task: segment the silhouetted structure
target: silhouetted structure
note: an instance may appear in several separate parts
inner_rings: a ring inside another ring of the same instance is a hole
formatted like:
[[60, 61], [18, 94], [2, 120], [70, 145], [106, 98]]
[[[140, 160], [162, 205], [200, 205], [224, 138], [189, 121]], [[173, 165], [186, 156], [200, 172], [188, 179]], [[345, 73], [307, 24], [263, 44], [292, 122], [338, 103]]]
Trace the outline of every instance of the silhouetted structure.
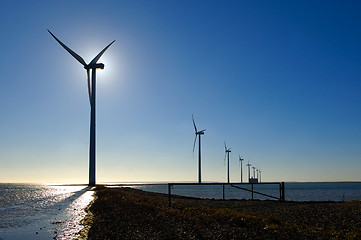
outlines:
[[[110, 43], [88, 64], [84, 61], [85, 60], [69, 48], [58, 39], [48, 30], [48, 31], [61, 46], [66, 50], [79, 62], [83, 65], [87, 72], [88, 89], [89, 99], [91, 107], [90, 133], [90, 137], [89, 160], [89, 186], [94, 186], [96, 182], [95, 175], [96, 148], [96, 69], [104, 69], [104, 64], [97, 62], [107, 49], [111, 45], [115, 42], [115, 40]], [[90, 70], [92, 70], [92, 79], [90, 84]]]
[[[285, 186], [284, 182], [272, 182], [262, 183], [262, 185], [278, 185], [279, 189], [279, 196], [272, 195], [264, 193], [257, 191], [254, 190], [254, 185], [261, 185], [261, 183], [201, 183], [203, 184], [195, 183], [183, 183], [177, 182], [179, 183], [168, 183], [168, 206], [172, 208], [172, 200], [171, 202], [172, 194], [172, 190], [174, 186], [186, 186], [209, 185], [207, 186], [216, 185], [221, 185], [222, 187], [222, 199], [225, 200], [225, 186], [230, 186], [234, 188], [246, 191], [251, 193], [251, 198], [253, 201], [254, 197], [254, 194], [256, 194], [281, 201], [285, 201]], [[136, 184], [122, 184], [119, 186], [125, 186], [129, 185], [133, 186]], [[163, 185], [161, 184], [138, 184], [141, 185]], [[242, 186], [248, 186], [251, 185], [251, 189], [245, 188]]]
[[240, 156], [239, 155], [240, 169], [240, 178], [242, 184], [243, 182], [243, 175], [242, 162], [244, 159]]
[[250, 171], [251, 163], [250, 165], [249, 161], [247, 165], [246, 165], [248, 168], [248, 177], [249, 183], [251, 178]]
[[261, 180], [261, 175], [262, 171], [260, 169], [259, 171], [259, 183], [263, 182]]
[[253, 178], [252, 176], [249, 180], [249, 183], [258, 183], [258, 178], [256, 178], [256, 170], [255, 172], [256, 167], [255, 166], [251, 167], [253, 168]]
[[227, 155], [227, 183], [230, 183], [229, 168], [229, 153], [231, 152], [231, 148], [227, 149], [226, 143], [224, 143], [225, 147], [225, 159]]
[[193, 152], [194, 152], [196, 141], [198, 136], [199, 149], [198, 150], [198, 182], [201, 183], [201, 135], [204, 135], [204, 131], [206, 131], [206, 129], [200, 130], [202, 131], [197, 131], [197, 128], [194, 120], [193, 113], [192, 115], [192, 119], [195, 131], [195, 137], [193, 147]]

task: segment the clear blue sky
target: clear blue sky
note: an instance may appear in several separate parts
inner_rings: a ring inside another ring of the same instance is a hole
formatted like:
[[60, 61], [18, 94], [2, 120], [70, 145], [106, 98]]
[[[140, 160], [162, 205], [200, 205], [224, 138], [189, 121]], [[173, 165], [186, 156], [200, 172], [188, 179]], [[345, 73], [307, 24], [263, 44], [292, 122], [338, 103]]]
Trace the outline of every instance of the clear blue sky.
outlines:
[[6, 1], [1, 3], [0, 18], [2, 25], [0, 43], [1, 52], [0, 125], [0, 182], [88, 182], [89, 119], [90, 109], [87, 93], [86, 72], [48, 33], [47, 28], [88, 62], [113, 39], [117, 40], [100, 59], [106, 66], [97, 76], [97, 181], [197, 181], [197, 153], [192, 153], [194, 133], [191, 117], [192, 112], [199, 128], [208, 130], [202, 139], [202, 174], [205, 181], [226, 181], [226, 170], [224, 163], [224, 140], [231, 149], [231, 181], [239, 181], [238, 154], [262, 170], [263, 181], [361, 181], [361, 1], [135, 1]]

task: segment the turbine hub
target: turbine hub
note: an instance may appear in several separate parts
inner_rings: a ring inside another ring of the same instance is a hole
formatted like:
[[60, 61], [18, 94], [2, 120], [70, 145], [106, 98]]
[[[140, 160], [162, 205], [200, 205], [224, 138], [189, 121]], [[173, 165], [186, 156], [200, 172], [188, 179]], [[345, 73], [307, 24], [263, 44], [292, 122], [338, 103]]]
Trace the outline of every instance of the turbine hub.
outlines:
[[96, 63], [91, 65], [90, 64], [83, 67], [88, 70], [89, 69], [104, 69], [104, 64], [102, 63]]

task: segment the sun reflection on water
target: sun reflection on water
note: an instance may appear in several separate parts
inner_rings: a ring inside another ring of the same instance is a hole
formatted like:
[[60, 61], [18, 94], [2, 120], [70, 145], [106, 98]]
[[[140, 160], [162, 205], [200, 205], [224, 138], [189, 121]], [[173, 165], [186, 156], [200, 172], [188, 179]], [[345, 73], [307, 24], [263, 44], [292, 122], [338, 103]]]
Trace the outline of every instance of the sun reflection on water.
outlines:
[[78, 233], [83, 227], [81, 224], [82, 219], [87, 215], [85, 208], [89, 205], [93, 199], [93, 188], [82, 186], [64, 186], [24, 184], [0, 184], [0, 239], [33, 239], [36, 235], [36, 239], [73, 239], [78, 237]]
[[[58, 215], [57, 220], [52, 223], [57, 225], [56, 239], [74, 239], [83, 228], [81, 224], [82, 219], [86, 216], [86, 207], [94, 200], [92, 188], [88, 187], [73, 187], [71, 194], [66, 201], [67, 206], [62, 212], [62, 213]], [[59, 191], [64, 191], [60, 187]]]

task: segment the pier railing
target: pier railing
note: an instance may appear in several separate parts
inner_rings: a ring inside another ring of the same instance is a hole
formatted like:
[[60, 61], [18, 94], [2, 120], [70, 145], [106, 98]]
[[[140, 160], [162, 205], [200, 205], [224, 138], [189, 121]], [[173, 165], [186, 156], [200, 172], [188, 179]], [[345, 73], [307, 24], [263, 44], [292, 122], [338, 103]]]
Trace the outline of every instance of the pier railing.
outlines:
[[[262, 195], [263, 196], [281, 201], [285, 201], [285, 187], [284, 182], [264, 182], [260, 183], [168, 183], [168, 196], [169, 206], [171, 206], [172, 190], [173, 186], [186, 186], [193, 185], [191, 186], [200, 185], [198, 186], [207, 185], [217, 185], [222, 186], [222, 197], [224, 201], [225, 199], [225, 186], [229, 185], [230, 186], [234, 188], [246, 191], [251, 192], [251, 197], [252, 201], [254, 198], [254, 194]], [[278, 185], [279, 189], [279, 196], [275, 196], [257, 191], [254, 190], [254, 185]], [[251, 185], [251, 189], [248, 189], [240, 186], [248, 186]]]

